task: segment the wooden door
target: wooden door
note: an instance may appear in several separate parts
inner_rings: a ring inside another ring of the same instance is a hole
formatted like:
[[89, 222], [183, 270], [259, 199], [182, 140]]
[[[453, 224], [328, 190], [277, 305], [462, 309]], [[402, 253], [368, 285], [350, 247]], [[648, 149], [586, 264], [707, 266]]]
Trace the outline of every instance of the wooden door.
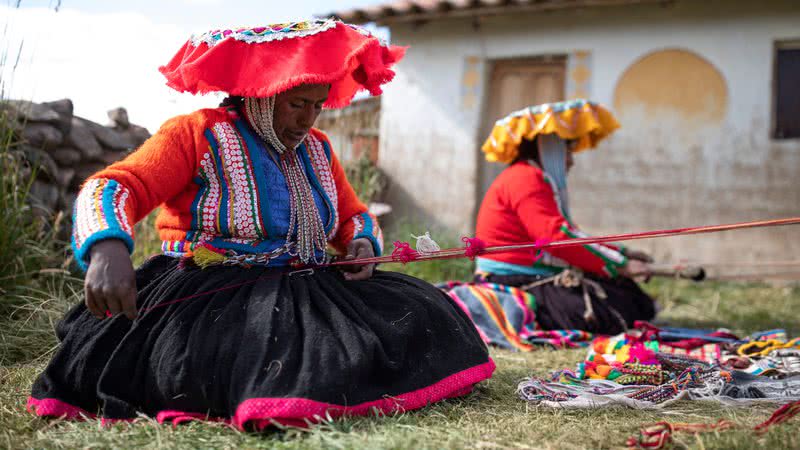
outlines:
[[[494, 62], [490, 78], [486, 108], [481, 131], [480, 145], [482, 145], [497, 120], [514, 111], [533, 105], [564, 100], [565, 86], [566, 56], [545, 56], [535, 58], [500, 60]], [[488, 163], [480, 152], [478, 195], [479, 206], [484, 196], [495, 177], [507, 166], [501, 163]]]

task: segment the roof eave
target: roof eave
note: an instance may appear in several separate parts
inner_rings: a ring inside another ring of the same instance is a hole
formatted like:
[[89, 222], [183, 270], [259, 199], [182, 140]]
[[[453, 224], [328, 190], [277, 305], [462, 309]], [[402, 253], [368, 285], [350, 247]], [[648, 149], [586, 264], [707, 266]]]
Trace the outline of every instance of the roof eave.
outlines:
[[336, 14], [331, 15], [347, 22], [359, 24], [371, 22], [384, 26], [407, 23], [420, 23], [437, 20], [460, 18], [485, 17], [534, 12], [549, 12], [573, 9], [622, 6], [642, 4], [654, 4], [667, 5], [675, 2], [675, 0], [572, 0], [560, 2], [546, 2], [527, 4], [520, 3], [491, 6], [482, 6], [462, 8], [404, 13], [399, 14], [384, 10], [378, 13], [361, 10], [355, 10], [346, 15], [340, 16]]

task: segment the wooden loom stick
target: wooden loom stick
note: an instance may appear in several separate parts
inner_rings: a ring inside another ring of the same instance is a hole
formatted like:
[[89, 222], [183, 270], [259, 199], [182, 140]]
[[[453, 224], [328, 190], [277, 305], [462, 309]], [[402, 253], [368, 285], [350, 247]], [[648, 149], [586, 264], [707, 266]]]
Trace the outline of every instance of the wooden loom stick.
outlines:
[[[732, 230], [800, 224], [800, 217], [791, 218], [746, 222], [718, 225], [682, 228], [592, 237], [568, 239], [541, 244], [531, 243], [486, 247], [478, 255], [502, 253], [517, 250], [537, 250], [593, 244], [686, 235], [712, 233]], [[428, 253], [415, 253], [414, 258], [406, 262], [459, 258], [465, 257], [465, 248], [452, 248]], [[363, 265], [377, 263], [401, 262], [396, 256], [387, 255], [385, 256], [338, 261], [328, 264], [328, 266], [355, 265]]]

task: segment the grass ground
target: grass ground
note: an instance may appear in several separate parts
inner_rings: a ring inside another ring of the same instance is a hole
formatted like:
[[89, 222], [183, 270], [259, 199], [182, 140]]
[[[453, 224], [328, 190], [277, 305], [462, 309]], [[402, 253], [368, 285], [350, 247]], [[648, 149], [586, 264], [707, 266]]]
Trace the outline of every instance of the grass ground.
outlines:
[[[174, 428], [143, 418], [136, 423], [101, 428], [97, 421], [78, 423], [39, 420], [24, 412], [24, 406], [33, 379], [46, 362], [46, 355], [0, 366], [0, 448], [266, 448], [293, 449], [316, 448], [389, 448], [398, 449], [481, 448], [618, 448], [644, 424], [661, 420], [710, 423], [722, 417], [740, 425], [742, 429], [699, 435], [677, 435], [677, 448], [733, 449], [740, 448], [800, 448], [800, 418], [776, 427], [763, 436], [757, 436], [746, 429], [770, 417], [773, 407], [727, 408], [712, 404], [682, 402], [660, 412], [635, 411], [617, 408], [595, 411], [558, 411], [530, 406], [516, 398], [515, 389], [518, 382], [530, 374], [544, 375], [555, 369], [574, 366], [583, 356], [583, 350], [556, 351], [542, 350], [526, 354], [492, 350], [498, 369], [492, 379], [482, 384], [470, 396], [437, 404], [419, 411], [378, 418], [354, 418], [322, 424], [305, 431], [291, 430], [252, 434], [240, 433], [221, 425], [191, 424]], [[713, 327], [724, 326], [741, 333], [781, 326], [794, 335], [800, 334], [800, 289], [796, 287], [772, 287], [764, 285], [718, 284], [691, 285], [687, 282], [661, 281], [647, 286], [664, 307], [660, 317], [675, 325]], [[422, 275], [439, 272], [440, 268], [428, 268], [422, 263], [413, 269]], [[5, 330], [6, 334], [25, 333], [24, 328]]]

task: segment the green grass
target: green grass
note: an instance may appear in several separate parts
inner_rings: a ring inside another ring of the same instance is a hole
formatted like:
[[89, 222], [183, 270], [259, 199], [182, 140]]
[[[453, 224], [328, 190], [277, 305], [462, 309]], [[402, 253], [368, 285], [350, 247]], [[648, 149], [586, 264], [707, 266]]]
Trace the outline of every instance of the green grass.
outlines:
[[357, 194], [359, 199], [366, 204], [376, 200], [386, 186], [387, 182], [386, 176], [369, 159], [365, 154], [360, 158], [345, 164], [344, 168], [347, 178]]
[[49, 222], [48, 212], [34, 209], [28, 200], [28, 193], [39, 169], [25, 160], [18, 148], [12, 125], [14, 120], [3, 107], [3, 100], [0, 98], [0, 212], [0, 256], [0, 314], [7, 312], [10, 307], [20, 304], [18, 294], [23, 293], [40, 269], [47, 264], [52, 249], [47, 243], [53, 236]]
[[161, 253], [161, 241], [158, 237], [155, 227], [155, 223], [159, 210], [156, 209], [135, 225], [134, 232], [134, 238], [135, 242], [134, 251], [131, 256], [135, 267], [141, 265], [145, 260], [154, 255]]
[[[408, 264], [392, 263], [384, 265], [382, 269], [395, 271], [426, 280], [432, 283], [450, 280], [469, 280], [474, 269], [474, 263], [467, 259], [450, 259], [419, 262]], [[448, 248], [463, 247], [463, 243], [452, 238], [451, 234], [435, 229], [427, 229], [423, 226], [401, 221], [385, 231], [385, 254], [390, 254], [393, 249], [393, 241], [400, 241], [409, 242], [413, 248], [417, 241], [411, 237], [421, 235], [429, 231], [432, 237], [442, 249]]]
[[742, 333], [779, 327], [786, 329], [790, 336], [800, 336], [800, 315], [798, 311], [800, 304], [800, 287], [796, 285], [775, 285], [752, 283], [748, 284], [717, 282], [694, 283], [689, 281], [657, 280], [644, 287], [649, 293], [659, 298], [661, 306], [665, 309], [663, 316], [669, 319], [673, 325], [695, 328], [726, 327], [735, 332]]
[[[582, 350], [555, 351], [543, 350], [525, 354], [493, 349], [492, 354], [498, 367], [494, 378], [481, 384], [471, 396], [437, 404], [419, 411], [378, 418], [350, 418], [316, 426], [307, 431], [291, 430], [254, 434], [240, 433], [224, 426], [198, 423], [176, 427], [155, 424], [152, 419], [142, 418], [137, 423], [101, 428], [97, 421], [78, 423], [40, 420], [24, 412], [24, 405], [33, 379], [46, 362], [46, 353], [22, 362], [0, 366], [0, 448], [279, 448], [294, 449], [317, 448], [394, 448], [398, 449], [441, 448], [618, 448], [644, 424], [661, 420], [708, 423], [724, 418], [740, 425], [742, 429], [694, 436], [686, 434], [677, 435], [678, 448], [732, 449], [761, 447], [768, 448], [800, 448], [800, 418], [780, 425], [762, 436], [756, 436], [746, 429], [770, 417], [773, 407], [730, 408], [696, 402], [681, 402], [663, 411], [635, 411], [617, 408], [594, 411], [558, 411], [530, 406], [516, 398], [514, 391], [518, 382], [531, 374], [544, 375], [555, 369], [574, 366], [585, 354]], [[741, 333], [781, 326], [796, 334], [800, 332], [796, 311], [800, 308], [800, 288], [751, 284], [695, 284], [669, 280], [651, 283], [646, 289], [658, 296], [664, 306], [660, 319], [684, 326], [724, 326]], [[38, 350], [51, 349], [55, 339], [50, 334], [48, 346], [39, 336]]]

